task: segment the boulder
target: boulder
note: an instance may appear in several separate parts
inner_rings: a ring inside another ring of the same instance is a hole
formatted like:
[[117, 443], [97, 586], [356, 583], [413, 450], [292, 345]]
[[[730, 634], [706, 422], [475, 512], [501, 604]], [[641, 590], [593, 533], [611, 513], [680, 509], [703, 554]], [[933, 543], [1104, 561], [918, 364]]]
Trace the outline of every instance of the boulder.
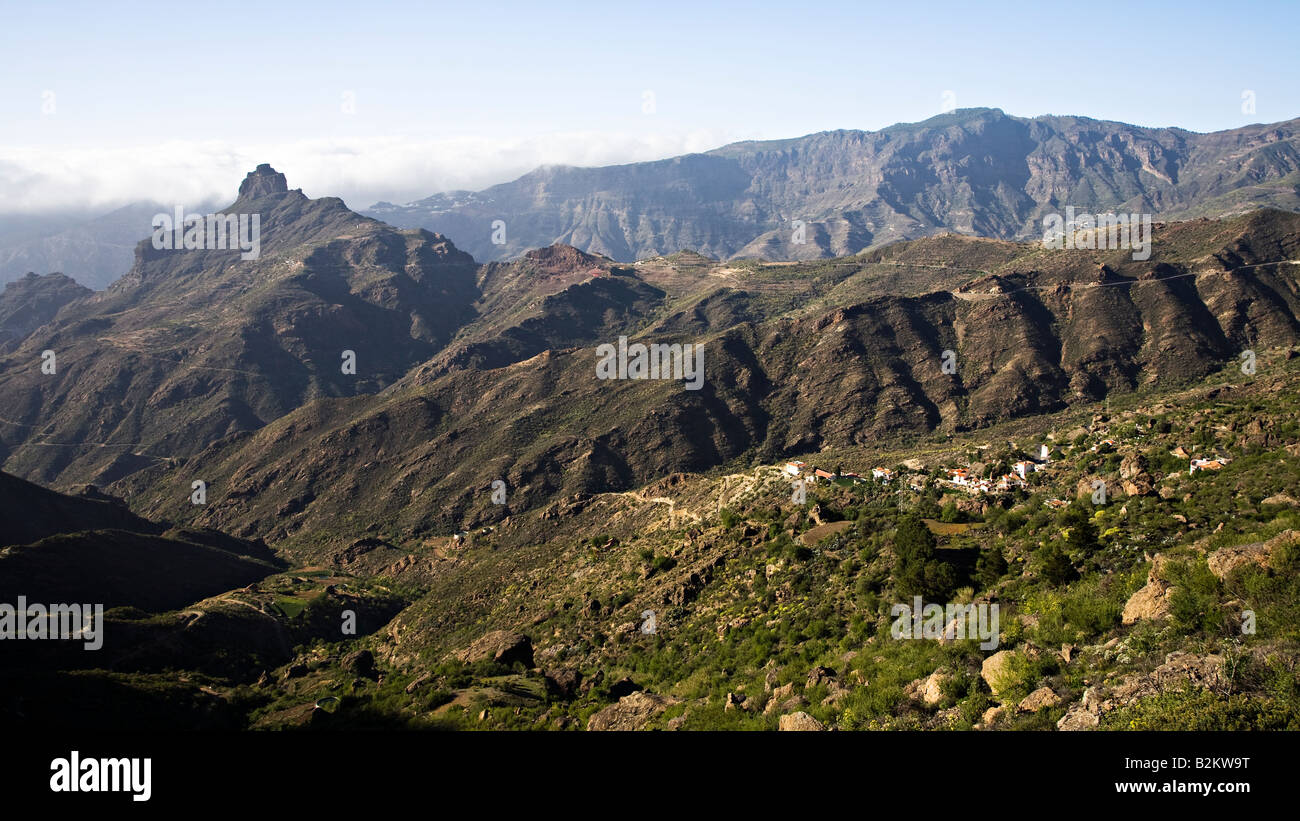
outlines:
[[1061, 699], [1048, 687], [1044, 686], [1032, 692], [1016, 706], [1019, 712], [1036, 712], [1041, 709], [1060, 705]]
[[476, 640], [467, 648], [455, 655], [462, 663], [471, 664], [489, 659], [508, 666], [518, 661], [528, 668], [534, 667], [533, 648], [529, 637], [521, 633], [500, 630], [490, 632]]
[[798, 712], [781, 716], [779, 720], [779, 731], [822, 731], [826, 729], [823, 724], [805, 712]]
[[582, 674], [577, 670], [568, 668], [545, 672], [544, 677], [547, 690], [550, 695], [561, 700], [570, 700], [576, 696], [582, 681]]
[[617, 703], [609, 705], [592, 715], [588, 721], [587, 727], [588, 731], [633, 731], [643, 729], [647, 723], [672, 705], [678, 703], [677, 699], [639, 691], [623, 697]]
[[1009, 650], [1001, 650], [984, 659], [981, 668], [981, 676], [996, 697], [999, 693], [1003, 679], [1008, 672], [1010, 663], [1016, 655], [1015, 651]]
[[378, 672], [373, 653], [367, 649], [363, 649], [350, 654], [343, 659], [342, 665], [345, 670], [356, 676], [373, 679], [378, 679]]
[[984, 729], [989, 729], [996, 725], [997, 723], [1007, 711], [1006, 707], [1000, 705], [988, 708], [982, 715], [978, 727]]
[[920, 702], [928, 707], [933, 707], [939, 704], [943, 699], [943, 685], [953, 677], [950, 672], [942, 668], [935, 671], [926, 677], [915, 680], [907, 685], [904, 690], [905, 695]]
[[1099, 717], [1095, 714], [1084, 709], [1073, 707], [1057, 722], [1057, 729], [1061, 731], [1080, 731], [1093, 730], [1099, 726]]
[[1121, 480], [1121, 488], [1126, 495], [1130, 497], [1145, 496], [1151, 494], [1154, 488], [1151, 478], [1145, 474], [1139, 474], [1135, 477]]
[[1286, 493], [1278, 493], [1262, 500], [1262, 504], [1270, 505], [1300, 506], [1300, 502]]
[[835, 678], [835, 671], [827, 667], [819, 666], [812, 669], [807, 677], [806, 688], [810, 688], [821, 684], [826, 683]]
[[1126, 480], [1133, 480], [1141, 475], [1145, 474], [1147, 467], [1146, 460], [1139, 454], [1130, 454], [1121, 460], [1119, 471], [1121, 479]]

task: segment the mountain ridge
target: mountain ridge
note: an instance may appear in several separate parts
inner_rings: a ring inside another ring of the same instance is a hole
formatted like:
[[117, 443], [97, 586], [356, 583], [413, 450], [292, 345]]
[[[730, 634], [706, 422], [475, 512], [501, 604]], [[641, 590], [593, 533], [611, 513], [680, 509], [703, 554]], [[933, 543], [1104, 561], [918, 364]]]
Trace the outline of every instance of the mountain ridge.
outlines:
[[[1175, 219], [1205, 215], [1218, 216], [1265, 204], [1300, 211], [1300, 150], [1296, 150], [1299, 119], [1202, 134], [1175, 128], [1150, 128], [1070, 116], [1011, 117], [996, 109], [964, 109], [917, 123], [895, 125], [875, 132], [840, 129], [783, 140], [738, 142], [711, 151], [648, 162], [594, 168], [547, 166], [483, 191], [450, 191], [402, 206], [381, 202], [362, 212], [405, 227], [429, 227], [447, 235], [480, 260], [511, 259], [529, 248], [564, 243], [623, 262], [689, 249], [722, 259], [755, 257], [790, 260], [832, 257], [946, 230], [1016, 240], [1042, 233], [1038, 222], [1044, 214], [1072, 204], [1081, 210], [1130, 210]], [[806, 242], [793, 240], [791, 221], [805, 221]], [[505, 241], [494, 244], [495, 220], [505, 222]]]

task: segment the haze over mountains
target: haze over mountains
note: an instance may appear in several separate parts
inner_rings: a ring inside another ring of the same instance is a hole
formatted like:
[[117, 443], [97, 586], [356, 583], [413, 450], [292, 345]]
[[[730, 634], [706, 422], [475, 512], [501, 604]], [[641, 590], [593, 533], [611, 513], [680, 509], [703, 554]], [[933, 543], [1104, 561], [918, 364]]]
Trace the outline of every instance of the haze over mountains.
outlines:
[[[856, 253], [872, 246], [949, 231], [1006, 239], [1026, 239], [1042, 235], [1041, 217], [1071, 205], [1082, 211], [1152, 213], [1167, 219], [1233, 214], [1260, 205], [1300, 211], [1300, 152], [1297, 145], [1297, 120], [1203, 134], [1172, 128], [1148, 128], [1071, 116], [1011, 117], [996, 109], [962, 109], [918, 123], [900, 124], [875, 132], [840, 130], [786, 140], [736, 143], [708, 152], [658, 161], [597, 168], [549, 167], [482, 191], [443, 192], [404, 206], [379, 203], [364, 212], [398, 226], [427, 228], [445, 234], [480, 261], [510, 259], [531, 248], [564, 243], [623, 262], [688, 249], [718, 258], [761, 257], [772, 260], [810, 259]], [[806, 222], [806, 243], [792, 242], [791, 221]], [[505, 242], [493, 244], [494, 220], [505, 222]]]
[[[122, 206], [104, 214], [88, 215], [80, 212], [51, 214], [24, 221], [10, 215], [0, 218], [0, 224], [12, 225], [11, 229], [0, 233], [0, 283], [17, 280], [29, 272], [39, 273], [62, 272], [72, 277], [80, 284], [93, 290], [103, 290], [131, 267], [135, 244], [147, 234], [154, 214], [172, 212], [173, 206], [155, 202], [137, 202]], [[218, 206], [211, 204], [199, 204], [188, 210], [206, 212]]]

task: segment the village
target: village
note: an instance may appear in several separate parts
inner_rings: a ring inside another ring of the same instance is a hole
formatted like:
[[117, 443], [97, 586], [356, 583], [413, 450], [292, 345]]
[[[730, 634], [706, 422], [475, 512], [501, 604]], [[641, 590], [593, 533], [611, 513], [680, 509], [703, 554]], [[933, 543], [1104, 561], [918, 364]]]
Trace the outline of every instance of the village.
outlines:
[[[989, 467], [969, 461], [959, 466], [940, 465], [928, 469], [921, 460], [911, 459], [893, 468], [878, 466], [870, 469], [870, 477], [837, 468], [838, 473], [797, 460], [786, 461], [781, 469], [792, 480], [802, 480], [810, 484], [826, 482], [855, 485], [873, 482], [883, 486], [905, 486], [915, 494], [924, 493], [928, 487], [937, 486], [944, 490], [957, 490], [973, 495], [990, 496], [1028, 489], [1033, 475], [1058, 467], [1069, 462], [1066, 447], [1049, 444], [1040, 444], [1030, 450], [1034, 457], [1019, 459], [1009, 464], [1010, 471], [999, 475], [983, 475]], [[1189, 474], [1193, 475], [1200, 471], [1219, 471], [1231, 461], [1229, 457], [1217, 454], [1212, 458], [1193, 457], [1184, 447], [1179, 446], [1168, 452], [1175, 458], [1187, 461]], [[1105, 453], [1119, 450], [1120, 442], [1108, 435], [1087, 449], [1087, 453]], [[1061, 498], [1045, 498], [1042, 503], [1049, 509], [1067, 508], [1071, 501]], [[1006, 442], [1012, 451], [1018, 450], [1015, 442]], [[990, 446], [979, 446], [982, 451]]]

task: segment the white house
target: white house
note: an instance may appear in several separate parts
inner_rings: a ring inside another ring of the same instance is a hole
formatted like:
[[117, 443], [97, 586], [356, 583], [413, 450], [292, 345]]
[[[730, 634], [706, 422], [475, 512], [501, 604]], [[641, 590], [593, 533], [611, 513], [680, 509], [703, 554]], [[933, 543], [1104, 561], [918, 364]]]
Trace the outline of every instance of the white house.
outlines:
[[800, 461], [790, 461], [784, 464], [784, 472], [792, 476], [798, 476], [806, 466], [804, 462]]
[[886, 468], [872, 468], [872, 477], [885, 483], [889, 482], [894, 478], [895, 474], [893, 470]]
[[1015, 463], [1012, 468], [1016, 475], [1022, 480], [1026, 480], [1029, 473], [1041, 471], [1043, 466], [1037, 463], [1022, 460]]

